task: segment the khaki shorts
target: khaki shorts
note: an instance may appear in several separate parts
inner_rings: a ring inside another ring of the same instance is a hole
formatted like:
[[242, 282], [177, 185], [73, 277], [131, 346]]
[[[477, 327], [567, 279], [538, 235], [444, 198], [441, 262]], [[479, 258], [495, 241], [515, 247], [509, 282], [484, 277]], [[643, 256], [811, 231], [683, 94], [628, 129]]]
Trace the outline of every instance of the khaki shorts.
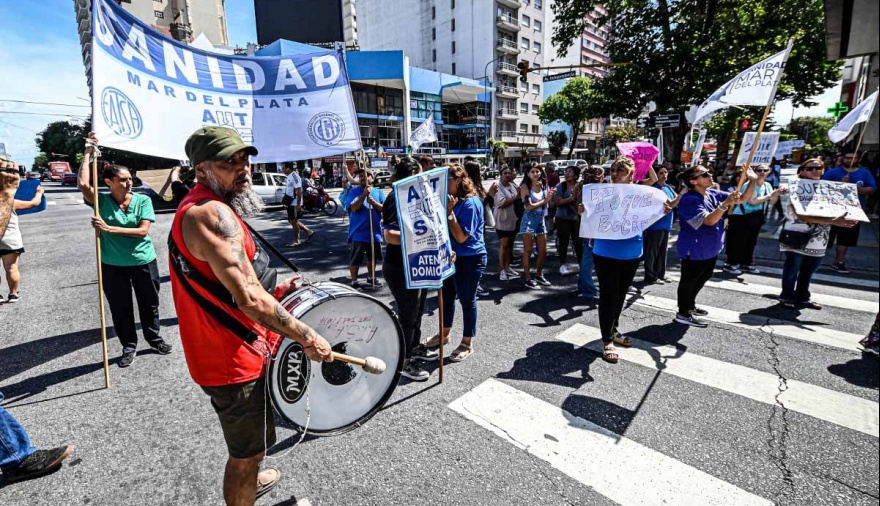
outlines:
[[234, 458], [243, 459], [253, 457], [264, 452], [276, 442], [276, 435], [272, 408], [266, 387], [265, 377], [250, 382], [216, 387], [202, 387], [203, 391], [210, 396], [212, 405], [218, 416], [230, 456]]

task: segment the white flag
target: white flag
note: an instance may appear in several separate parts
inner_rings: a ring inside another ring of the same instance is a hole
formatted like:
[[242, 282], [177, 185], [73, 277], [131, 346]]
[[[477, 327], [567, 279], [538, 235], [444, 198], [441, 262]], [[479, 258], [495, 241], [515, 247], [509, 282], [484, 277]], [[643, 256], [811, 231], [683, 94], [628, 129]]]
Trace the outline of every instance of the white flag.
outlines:
[[703, 147], [707, 134], [707, 130], [701, 129], [699, 132], [699, 136], [695, 145], [694, 148], [691, 166], [698, 165], [699, 163]]
[[780, 80], [792, 46], [791, 41], [787, 48], [781, 52], [767, 58], [742, 72], [720, 88], [700, 105], [694, 118], [694, 124], [702, 121], [714, 112], [732, 106], [767, 106], [772, 104]]
[[438, 140], [433, 114], [427, 118], [417, 129], [412, 132], [409, 142], [414, 151], [418, 150], [422, 144], [434, 142]]
[[661, 128], [656, 142], [657, 144], [658, 153], [657, 162], [660, 163], [664, 163], [665, 161], [664, 142], [662, 129]]
[[875, 107], [878, 96], [878, 90], [866, 98], [840, 121], [832, 128], [828, 132], [828, 136], [833, 143], [838, 143], [846, 139], [857, 124], [869, 121]]

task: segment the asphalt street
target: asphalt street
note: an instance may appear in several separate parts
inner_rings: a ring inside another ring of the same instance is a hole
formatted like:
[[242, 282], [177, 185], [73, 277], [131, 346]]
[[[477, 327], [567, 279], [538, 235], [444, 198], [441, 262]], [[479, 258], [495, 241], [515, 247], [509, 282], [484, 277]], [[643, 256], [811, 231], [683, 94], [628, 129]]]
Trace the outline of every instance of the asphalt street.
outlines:
[[[428, 383], [400, 382], [386, 407], [360, 428], [341, 436], [308, 439], [294, 447], [299, 435], [276, 415], [279, 442], [267, 461], [284, 475], [280, 485], [257, 503], [268, 505], [472, 505], [476, 506], [689, 504], [876, 505], [880, 496], [878, 430], [878, 359], [860, 352], [857, 343], [869, 329], [878, 310], [877, 243], [852, 251], [854, 272], [846, 277], [823, 267], [813, 286], [814, 297], [825, 305], [824, 310], [785, 310], [772, 299], [779, 288], [780, 257], [770, 222], [758, 250], [762, 274], [733, 277], [718, 271], [697, 302], [710, 311], [711, 327], [699, 330], [673, 323], [676, 284], [636, 286], [621, 319], [621, 330], [637, 341], [616, 366], [603, 362], [596, 350], [598, 313], [574, 293], [577, 278], [560, 276], [553, 248], [546, 275], [555, 285], [536, 293], [516, 282], [502, 283], [497, 276], [497, 238], [489, 232], [490, 262], [483, 284], [491, 293], [480, 301], [476, 354], [461, 364], [446, 364], [444, 384], [438, 386], [435, 363]], [[22, 257], [22, 301], [0, 305], [0, 390], [5, 396], [4, 406], [26, 426], [36, 446], [46, 447], [68, 442], [78, 447], [60, 471], [43, 478], [0, 487], [0, 506], [114, 505], [222, 505], [221, 481], [227, 452], [209, 399], [189, 377], [181, 346], [168, 275], [166, 239], [174, 214], [161, 211], [151, 233], [160, 257], [162, 336], [175, 347], [172, 355], [158, 356], [143, 343], [132, 368], [118, 369], [119, 343], [110, 339], [112, 388], [104, 390], [93, 235], [88, 223], [90, 212], [74, 189], [47, 184], [48, 211], [20, 218], [27, 252]], [[304, 220], [319, 233], [299, 249], [287, 247], [293, 237], [282, 210], [270, 210], [249, 221], [297, 264], [311, 281], [347, 281], [347, 223], [342, 216], [309, 216]], [[431, 297], [425, 320], [426, 338], [437, 331], [436, 297]], [[390, 304], [390, 292], [384, 287], [373, 295]], [[450, 352], [462, 326], [457, 315]], [[679, 271], [672, 247], [669, 273]]]

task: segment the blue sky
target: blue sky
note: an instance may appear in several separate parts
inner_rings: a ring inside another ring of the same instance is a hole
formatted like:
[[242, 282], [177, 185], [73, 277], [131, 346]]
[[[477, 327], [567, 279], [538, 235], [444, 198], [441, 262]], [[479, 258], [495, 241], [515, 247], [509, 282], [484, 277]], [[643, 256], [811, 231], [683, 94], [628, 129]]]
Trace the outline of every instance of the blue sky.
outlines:
[[[16, 161], [29, 167], [37, 153], [34, 137], [50, 122], [62, 120], [82, 120], [90, 111], [88, 96], [72, 0], [0, 0], [0, 17], [3, 21], [3, 34], [0, 38], [0, 67], [4, 72], [3, 83], [0, 87], [0, 143], [5, 143], [8, 151]], [[230, 44], [243, 46], [248, 42], [256, 42], [253, 0], [226, 0], [226, 4]], [[839, 87], [835, 87], [818, 97], [819, 105], [813, 108], [793, 111], [790, 103], [778, 103], [775, 112], [777, 123], [786, 124], [792, 116], [821, 115], [839, 98]], [[65, 105], [18, 103], [9, 100], [61, 104]]]

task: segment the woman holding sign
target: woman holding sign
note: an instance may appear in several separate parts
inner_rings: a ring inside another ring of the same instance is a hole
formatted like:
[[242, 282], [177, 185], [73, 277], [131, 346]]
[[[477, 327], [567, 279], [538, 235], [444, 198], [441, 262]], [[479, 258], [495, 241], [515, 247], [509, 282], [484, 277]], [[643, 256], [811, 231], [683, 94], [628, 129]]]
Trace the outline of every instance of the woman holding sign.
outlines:
[[[19, 288], [20, 282], [19, 260], [21, 255], [25, 251], [19, 224], [17, 211], [25, 210], [37, 207], [41, 204], [44, 191], [42, 186], [37, 186], [34, 197], [30, 200], [14, 200], [13, 207], [7, 229], [4, 234], [0, 235], [0, 257], [6, 276], [7, 283], [9, 288], [7, 302], [14, 303], [20, 300]], [[1, 303], [4, 297], [0, 296]]]
[[677, 242], [678, 253], [681, 260], [681, 277], [678, 288], [678, 312], [673, 321], [686, 325], [704, 328], [709, 326], [697, 317], [707, 315], [706, 311], [695, 307], [696, 297], [713, 274], [718, 255], [724, 249], [725, 237], [724, 220], [730, 207], [748, 202], [755, 192], [757, 176], [750, 168], [747, 173], [750, 184], [744, 195], [737, 191], [730, 193], [715, 189], [711, 172], [700, 164], [683, 171], [679, 178], [688, 187], [688, 192], [683, 195], [678, 206], [680, 225], [679, 238]]
[[[819, 310], [821, 306], [810, 300], [811, 296], [809, 289], [812, 276], [820, 265], [829, 242], [831, 225], [847, 229], [853, 228], [858, 222], [840, 217], [833, 219], [798, 215], [790, 202], [785, 202], [784, 208], [785, 218], [780, 236], [780, 249], [785, 255], [782, 277], [782, 292], [779, 298], [781, 304], [790, 310], [801, 307]], [[797, 170], [798, 178], [820, 180], [826, 167], [820, 158], [813, 158], [804, 162]]]
[[[547, 231], [546, 220], [549, 204], [555, 200], [556, 188], [548, 189], [545, 172], [542, 167], [535, 165], [529, 171], [521, 184], [520, 195], [525, 207], [525, 212], [521, 223], [520, 232], [523, 236], [523, 253], [522, 262], [525, 279], [525, 284], [529, 289], [540, 290], [540, 285], [547, 286], [552, 284], [543, 276], [543, 269], [547, 254], [547, 243], [546, 239]], [[536, 262], [536, 277], [532, 280], [530, 270], [530, 261], [533, 244], [537, 246], [538, 256]]]

